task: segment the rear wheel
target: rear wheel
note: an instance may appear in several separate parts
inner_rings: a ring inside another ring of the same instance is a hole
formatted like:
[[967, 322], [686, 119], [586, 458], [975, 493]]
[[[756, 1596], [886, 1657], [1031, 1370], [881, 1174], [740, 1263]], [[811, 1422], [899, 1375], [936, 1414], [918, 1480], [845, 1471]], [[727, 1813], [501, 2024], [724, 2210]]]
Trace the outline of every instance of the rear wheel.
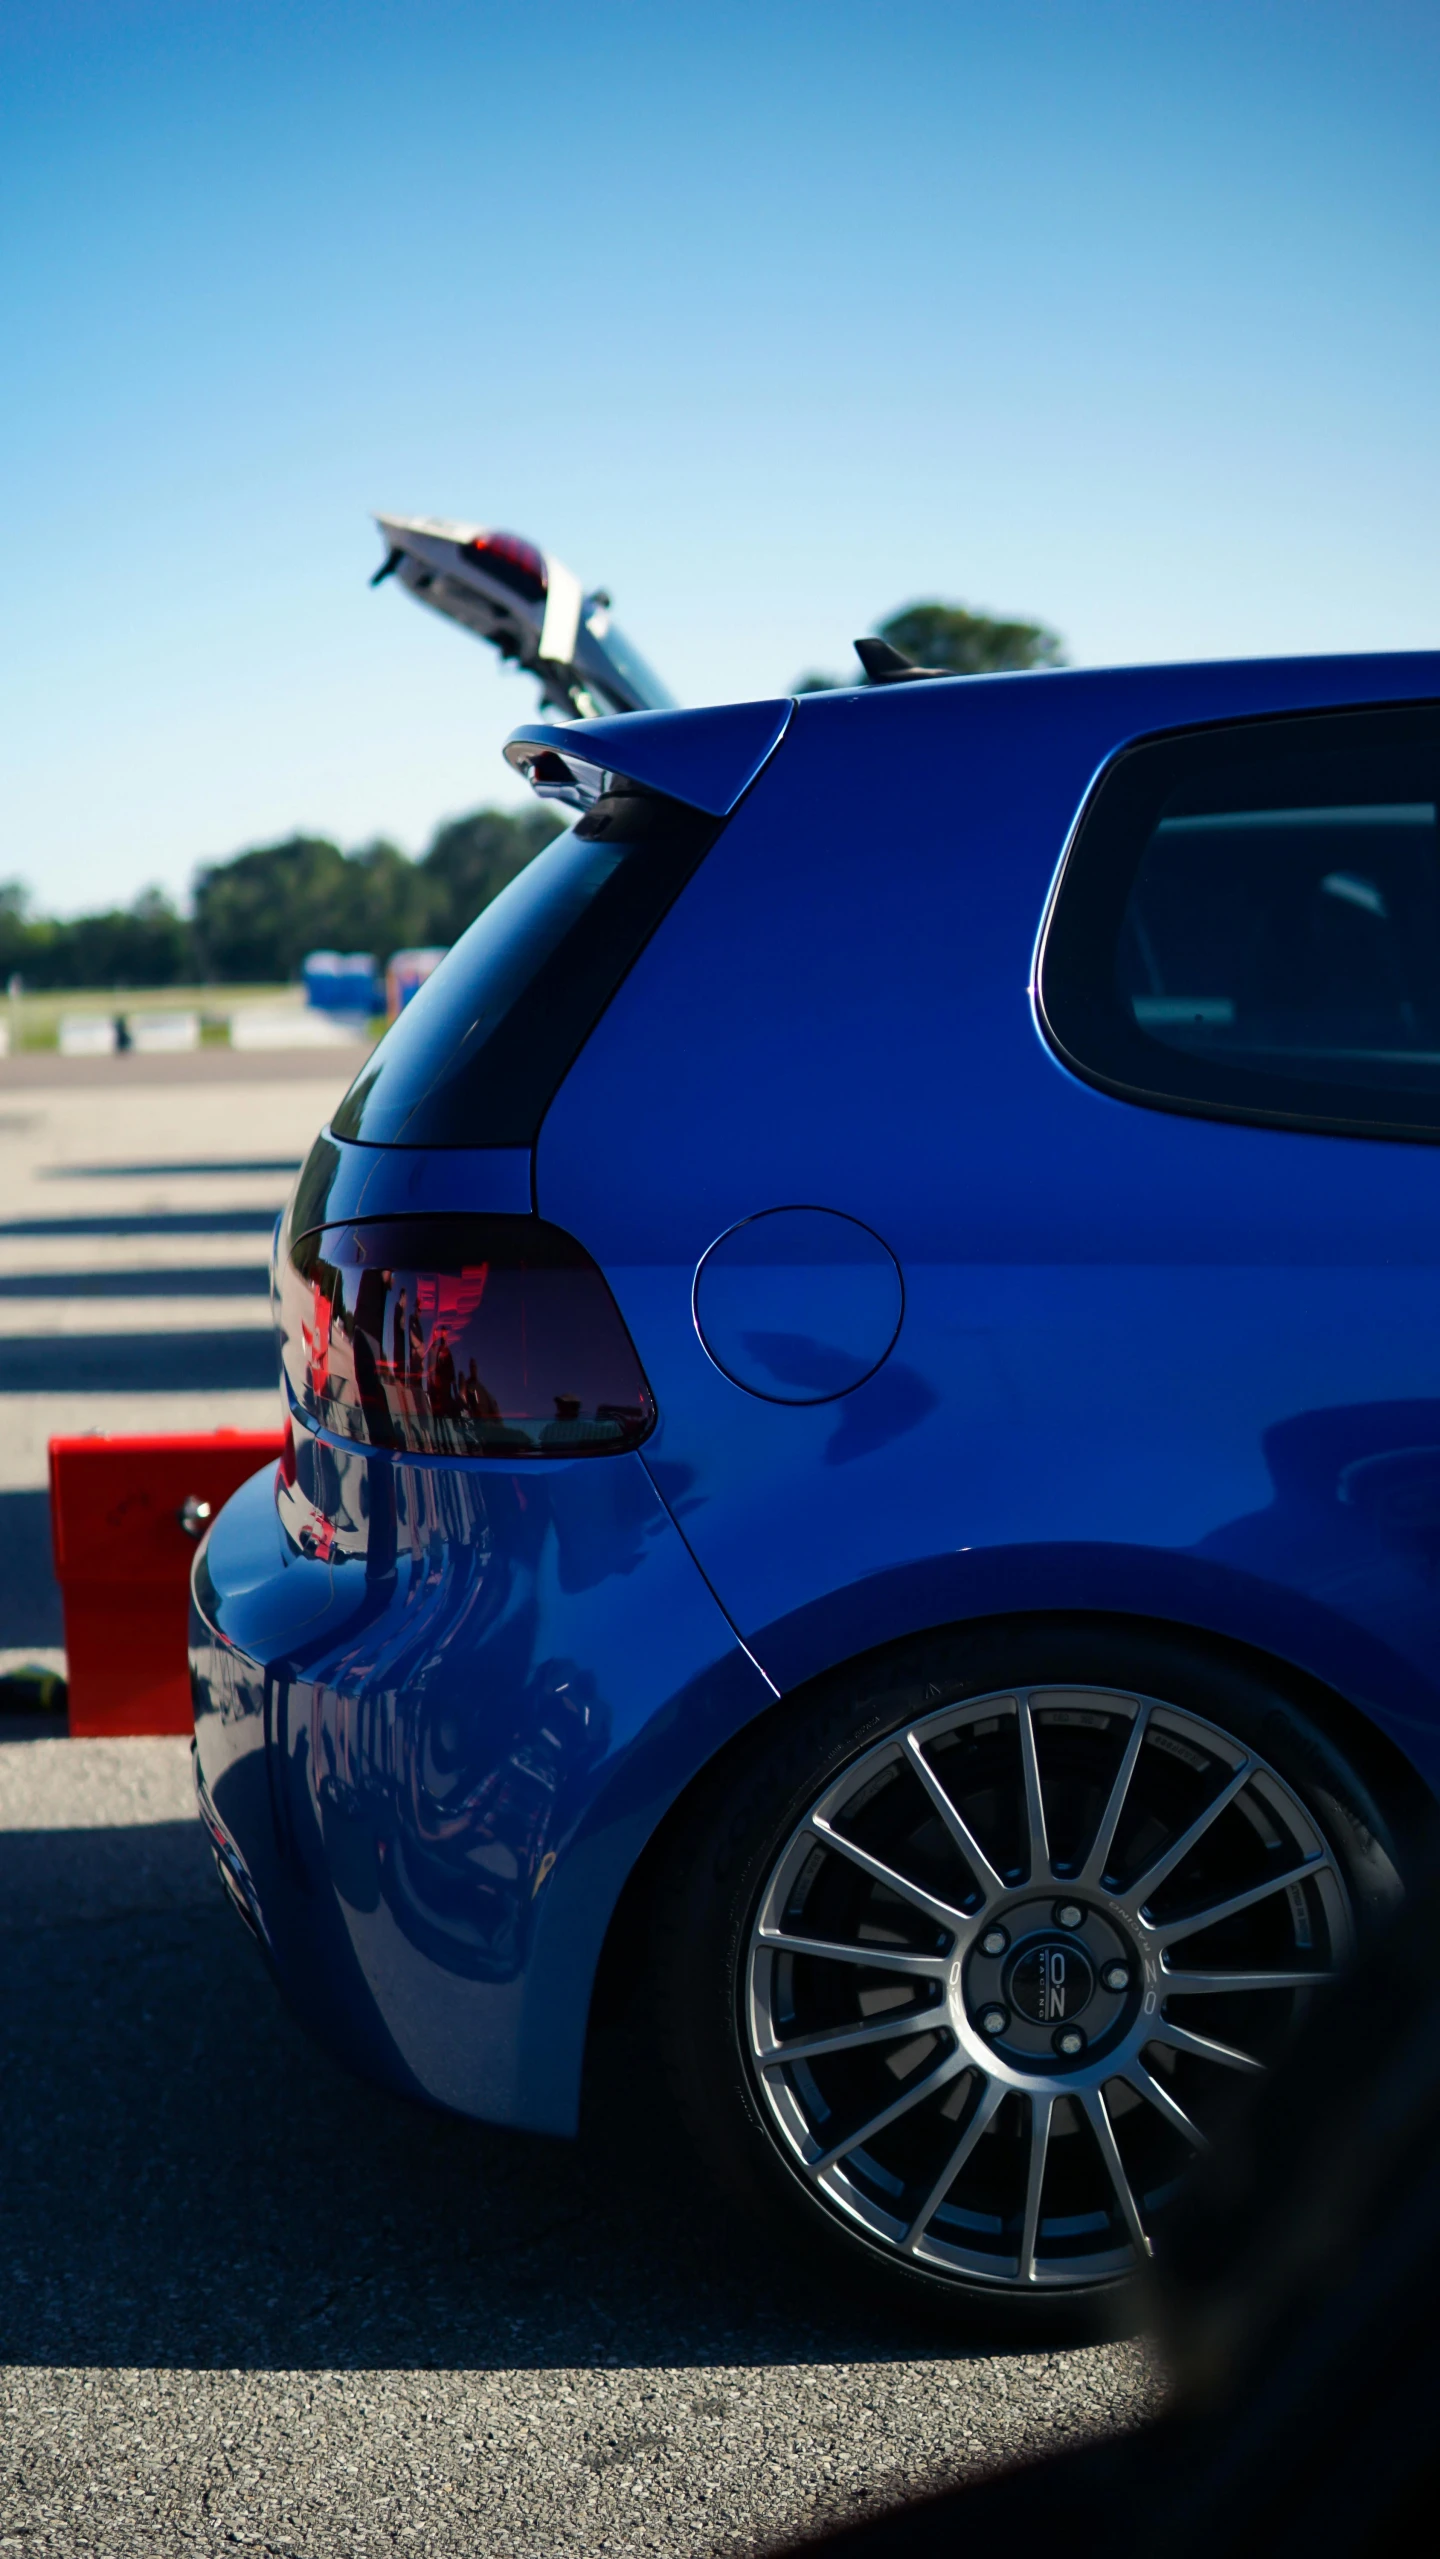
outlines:
[[1250, 1677], [1129, 1638], [1054, 1627], [1009, 1642], [1010, 1676], [996, 1678], [996, 1642], [959, 1637], [831, 1683], [812, 1711], [761, 1736], [697, 1813], [670, 1864], [660, 1986], [678, 2092], [700, 2148], [746, 2203], [912, 2293], [1034, 2313], [1111, 2294], [1148, 2254], [1155, 2221], [1242, 2086], [1274, 2061], [1315, 1992], [1348, 1961], [1367, 1912], [1398, 1897], [1398, 1871], [1381, 1816], [1357, 1773], [1293, 1704]]

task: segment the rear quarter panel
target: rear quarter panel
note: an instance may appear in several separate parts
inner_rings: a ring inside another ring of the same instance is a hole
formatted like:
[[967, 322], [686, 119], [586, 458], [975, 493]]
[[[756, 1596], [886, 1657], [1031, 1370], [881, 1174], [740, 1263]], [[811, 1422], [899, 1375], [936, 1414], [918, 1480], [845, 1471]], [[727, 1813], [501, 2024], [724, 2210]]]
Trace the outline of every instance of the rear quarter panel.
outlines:
[[[608, 1273], [655, 1388], [662, 1417], [645, 1462], [732, 1622], [779, 1687], [913, 1628], [1000, 1609], [1095, 1607], [1158, 1615], [1266, 1647], [1355, 1697], [1433, 1779], [1440, 1776], [1440, 1359], [1434, 1318], [1440, 1246], [1440, 1152], [1424, 1145], [1300, 1135], [1151, 1111], [1106, 1097], [1060, 1067], [1037, 1031], [1029, 989], [1036, 933], [1066, 837], [1095, 772], [1126, 739], [1211, 718], [1440, 694], [1440, 661], [1385, 659], [996, 679], [803, 700], [783, 747], [626, 983], [547, 1116], [536, 1157], [539, 1209], [580, 1236]], [[886, 1238], [905, 1274], [905, 1318], [891, 1358], [855, 1393], [810, 1407], [769, 1403], [732, 1384], [707, 1359], [690, 1316], [695, 1265], [717, 1234], [760, 1210], [800, 1202], [846, 1211]]]

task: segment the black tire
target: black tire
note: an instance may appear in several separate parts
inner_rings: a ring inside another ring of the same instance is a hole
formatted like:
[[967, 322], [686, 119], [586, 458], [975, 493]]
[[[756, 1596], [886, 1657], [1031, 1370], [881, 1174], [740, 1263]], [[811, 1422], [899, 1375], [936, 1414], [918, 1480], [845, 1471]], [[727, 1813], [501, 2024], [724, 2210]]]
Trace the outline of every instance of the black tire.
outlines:
[[1440, 2488], [1440, 2455], [1432, 2415], [1440, 2369], [1433, 2310], [1440, 2282], [1440, 1887], [1432, 1857], [1399, 1914], [1344, 1983], [1318, 2001], [1284, 2066], [1262, 2082], [1230, 2141], [1204, 2165], [1168, 2225], [1155, 2306], [1172, 2387], [1164, 2414], [1133, 2434], [1096, 2441], [888, 2511], [803, 2544], [843, 2559], [947, 2559], [980, 2543], [1027, 2550], [1059, 2535], [1070, 2559], [1143, 2559], [1162, 2530], [1169, 2559], [1270, 2559], [1285, 2548], [1381, 2559], [1420, 2546]]
[[[993, 2334], [1050, 2337], [1113, 2332], [1135, 2319], [1132, 2268], [1107, 2271], [1103, 2250], [1074, 2261], [1090, 2270], [1071, 2283], [1057, 2257], [1042, 2284], [993, 2280], [965, 2264], [926, 2262], [901, 2250], [818, 2187], [764, 2089], [797, 2082], [788, 2067], [762, 2077], [748, 2026], [753, 1933], [761, 1901], [797, 1827], [848, 1769], [925, 1717], [938, 1717], [939, 1748], [951, 1738], [940, 1711], [1017, 1691], [1110, 1691], [1119, 1701], [1156, 1700], [1162, 1713], [1199, 1719], [1235, 1745], [1235, 1767], [1259, 1765], [1273, 1803], [1296, 1805], [1324, 1846], [1328, 1911], [1347, 1905], [1354, 1923], [1347, 1946], [1329, 1952], [1332, 1969], [1401, 1899], [1401, 1850], [1371, 1787], [1317, 1720], [1257, 1672], [1160, 1630], [1103, 1620], [1046, 1618], [943, 1632], [845, 1667], [773, 1711], [698, 1789], [671, 1833], [658, 1875], [648, 2014], [664, 2021], [671, 2092], [696, 2151], [751, 2228], [798, 2250], [849, 2292], [864, 2282], [896, 2304], [935, 2311]], [[1040, 2270], [1041, 2196], [1052, 2173], [1047, 2099], [1045, 2139], [1030, 2133], [1039, 2159], [1033, 2220], [1027, 2222], [1031, 2278]], [[1038, 1699], [1028, 1729], [1049, 1754], [1071, 1745], [1065, 1715]], [[1152, 1744], [1183, 1760], [1167, 1726], [1150, 1721], [1144, 1741], [1136, 1727], [1134, 1768]], [[1282, 1993], [1287, 2021], [1315, 2004], [1309, 1989]], [[1076, 2098], [1066, 2119], [1104, 2157], [1101, 2137], [1079, 2121]], [[987, 1709], [955, 1728], [966, 1736], [993, 1728]], [[941, 2022], [929, 2048], [946, 2054], [941, 2000], [926, 2015]], [[958, 1962], [949, 1975], [949, 2016], [959, 2015]], [[1281, 1906], [1281, 1887], [1267, 1885], [1267, 1926]], [[891, 1757], [909, 1782], [911, 1766], [891, 1744]], [[1168, 2018], [1176, 2003], [1167, 1991], [1158, 2013]], [[1285, 1907], [1311, 1888], [1291, 1885]], [[968, 2008], [957, 2032], [972, 2032]], [[1276, 2016], [1273, 1992], [1262, 2014]]]

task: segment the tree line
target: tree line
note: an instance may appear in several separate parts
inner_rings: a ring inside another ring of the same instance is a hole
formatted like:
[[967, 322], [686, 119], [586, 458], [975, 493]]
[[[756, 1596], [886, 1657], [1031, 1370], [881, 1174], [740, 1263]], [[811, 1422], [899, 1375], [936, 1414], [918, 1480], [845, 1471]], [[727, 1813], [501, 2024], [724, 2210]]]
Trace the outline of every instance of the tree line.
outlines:
[[382, 839], [347, 852], [329, 839], [299, 835], [241, 853], [198, 871], [188, 916], [159, 889], [147, 889], [132, 904], [63, 921], [35, 914], [20, 882], [0, 884], [0, 982], [18, 974], [33, 991], [285, 982], [297, 977], [306, 952], [324, 948], [370, 951], [382, 962], [397, 948], [453, 943], [491, 898], [558, 832], [560, 821], [547, 809], [515, 812], [485, 809], [442, 825], [419, 860]]
[[[148, 888], [131, 905], [63, 921], [33, 914], [21, 882], [0, 883], [0, 983], [17, 974], [35, 991], [288, 981], [298, 976], [306, 952], [325, 948], [372, 952], [381, 963], [396, 949], [454, 942], [492, 897], [559, 831], [561, 821], [544, 808], [515, 813], [485, 808], [441, 826], [418, 860], [383, 839], [346, 852], [329, 839], [297, 835], [200, 869], [188, 916], [161, 890]], [[1063, 665], [1061, 642], [1044, 624], [978, 614], [958, 605], [918, 601], [877, 624], [877, 635], [919, 666], [966, 676]], [[864, 682], [862, 676], [812, 672], [797, 679], [794, 691], [808, 692]]]
[[[907, 606], [876, 625], [876, 635], [918, 668], [966, 676], [1062, 667], [1066, 662], [1060, 637], [1045, 624], [978, 613], [961, 606], [923, 600]], [[813, 670], [799, 677], [791, 690], [802, 693], [859, 685], [864, 679], [856, 675]]]

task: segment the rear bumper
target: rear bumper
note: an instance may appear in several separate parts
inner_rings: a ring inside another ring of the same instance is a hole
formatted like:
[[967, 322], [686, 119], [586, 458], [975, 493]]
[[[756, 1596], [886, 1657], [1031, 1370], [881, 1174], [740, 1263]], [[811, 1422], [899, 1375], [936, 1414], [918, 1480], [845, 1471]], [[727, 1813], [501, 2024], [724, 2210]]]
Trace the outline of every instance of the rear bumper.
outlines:
[[192, 1765], [199, 1816], [210, 1842], [219, 1881], [242, 1922], [269, 1952], [268, 1932], [253, 1881], [239, 1847], [217, 1813], [199, 1763], [195, 1745], [192, 1740]]
[[198, 1792], [223, 1876], [296, 2010], [349, 2064], [411, 2093], [485, 2119], [563, 2133], [575, 2128], [591, 1989], [608, 1919], [643, 1842], [693, 1773], [773, 1695], [728, 1627], [637, 1456], [530, 1465], [403, 1460], [319, 1444], [334, 1510], [350, 1531], [326, 1558], [302, 1552], [280, 1523], [269, 1469], [228, 1503], [195, 1563], [190, 1630]]

